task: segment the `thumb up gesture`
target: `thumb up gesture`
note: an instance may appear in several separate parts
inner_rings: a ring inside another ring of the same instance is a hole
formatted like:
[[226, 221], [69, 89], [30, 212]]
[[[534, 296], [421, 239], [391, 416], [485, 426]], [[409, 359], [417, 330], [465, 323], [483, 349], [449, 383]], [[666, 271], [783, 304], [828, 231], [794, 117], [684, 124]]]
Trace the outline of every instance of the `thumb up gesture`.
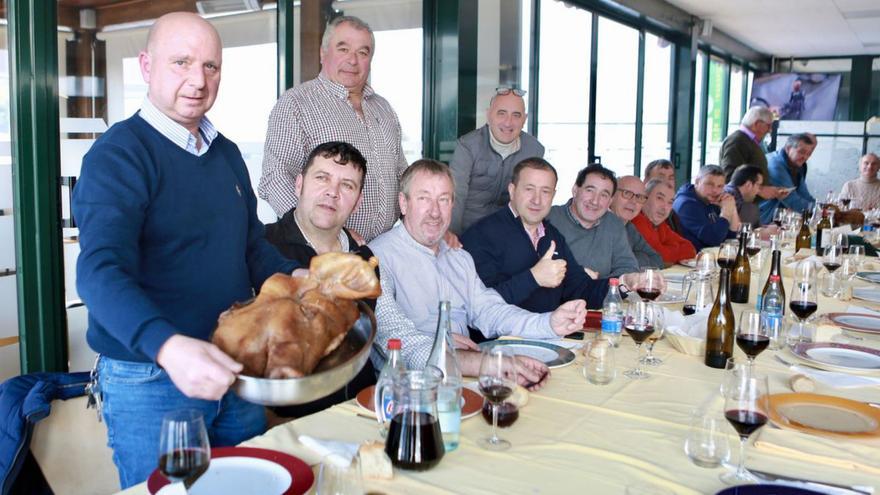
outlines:
[[542, 287], [555, 288], [561, 283], [564, 278], [566, 270], [566, 261], [561, 259], [552, 259], [556, 252], [556, 246], [555, 241], [551, 241], [548, 250], [530, 270], [538, 285]]

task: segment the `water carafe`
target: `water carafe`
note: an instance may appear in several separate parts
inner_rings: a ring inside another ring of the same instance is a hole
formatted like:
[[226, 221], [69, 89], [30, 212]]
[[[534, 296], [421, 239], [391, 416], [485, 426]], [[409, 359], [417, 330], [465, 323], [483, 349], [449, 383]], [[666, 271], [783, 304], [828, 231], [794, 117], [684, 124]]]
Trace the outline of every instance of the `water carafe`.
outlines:
[[438, 386], [442, 378], [441, 372], [436, 368], [429, 366], [422, 370], [407, 371], [394, 379], [394, 415], [390, 423], [385, 447], [385, 451], [394, 465], [401, 469], [416, 470], [427, 470], [439, 463], [445, 452], [440, 426], [437, 405]]
[[693, 270], [685, 277], [686, 297], [683, 309], [684, 314], [689, 315], [700, 311], [706, 307], [712, 305], [715, 298], [713, 285], [715, 276], [712, 272], [708, 272]]

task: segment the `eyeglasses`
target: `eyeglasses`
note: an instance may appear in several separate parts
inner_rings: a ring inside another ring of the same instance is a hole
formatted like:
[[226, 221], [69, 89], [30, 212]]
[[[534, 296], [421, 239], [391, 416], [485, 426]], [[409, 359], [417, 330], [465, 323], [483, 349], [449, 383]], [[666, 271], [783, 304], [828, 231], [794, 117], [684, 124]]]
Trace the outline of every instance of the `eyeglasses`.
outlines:
[[494, 88], [497, 95], [507, 95], [511, 93], [517, 96], [521, 97], [526, 94], [526, 90], [502, 86]]
[[641, 203], [646, 203], [648, 196], [644, 194], [638, 194], [632, 191], [626, 189], [618, 188], [618, 190], [623, 198], [627, 200], [633, 199], [635, 197], [636, 202]]

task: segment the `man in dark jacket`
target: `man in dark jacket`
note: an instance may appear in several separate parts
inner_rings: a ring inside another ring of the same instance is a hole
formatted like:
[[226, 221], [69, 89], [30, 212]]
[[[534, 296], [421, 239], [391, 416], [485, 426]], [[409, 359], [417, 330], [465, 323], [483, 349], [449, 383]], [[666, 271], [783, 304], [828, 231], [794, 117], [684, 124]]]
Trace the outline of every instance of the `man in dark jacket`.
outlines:
[[[556, 171], [548, 162], [540, 158], [529, 158], [516, 165], [508, 189], [511, 198], [509, 205], [480, 220], [465, 232], [461, 239], [465, 248], [472, 256], [477, 272], [485, 285], [498, 291], [506, 302], [534, 312], [552, 311], [565, 301], [576, 299], [585, 299], [589, 308], [601, 308], [608, 285], [608, 279], [592, 280], [578, 263], [560, 232], [549, 223], [544, 221], [551, 207], [557, 181]], [[622, 276], [623, 283], [632, 288], [637, 284], [637, 273]]]
[[[373, 254], [368, 247], [359, 245], [349, 231], [343, 227], [361, 203], [364, 180], [366, 173], [366, 158], [353, 146], [344, 142], [331, 141], [317, 146], [309, 155], [301, 173], [295, 180], [295, 193], [299, 199], [298, 206], [290, 210], [277, 222], [266, 226], [266, 238], [286, 257], [308, 266], [312, 257], [329, 252], [354, 252], [368, 260]], [[319, 411], [338, 403], [354, 398], [359, 391], [375, 382], [375, 371], [369, 360], [359, 374], [343, 387], [327, 397], [303, 405], [273, 408], [276, 414], [283, 417], [302, 417]]]
[[683, 236], [693, 244], [697, 252], [705, 247], [718, 246], [727, 238], [733, 238], [740, 227], [740, 221], [737, 213], [735, 200], [731, 195], [723, 193], [724, 181], [724, 173], [720, 166], [714, 165], [706, 165], [700, 169], [694, 185], [686, 184], [679, 189], [673, 204], [674, 209], [680, 218], [683, 230]]
[[507, 188], [515, 165], [523, 159], [531, 157], [544, 157], [544, 148], [533, 136], [521, 131], [527, 116], [523, 99], [525, 91], [513, 88], [499, 87], [492, 98], [487, 113], [487, 124], [463, 136], [459, 140], [449, 165], [455, 181], [455, 199], [450, 230], [460, 234], [476, 221], [506, 205], [509, 200]]

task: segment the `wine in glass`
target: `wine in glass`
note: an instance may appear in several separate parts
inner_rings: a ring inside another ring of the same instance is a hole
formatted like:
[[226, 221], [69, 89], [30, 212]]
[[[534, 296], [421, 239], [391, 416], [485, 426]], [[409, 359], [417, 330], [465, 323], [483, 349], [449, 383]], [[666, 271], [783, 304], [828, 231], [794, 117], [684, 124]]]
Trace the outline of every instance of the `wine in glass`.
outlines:
[[624, 328], [628, 334], [636, 344], [637, 348], [636, 364], [634, 369], [625, 371], [624, 375], [632, 379], [645, 379], [651, 375], [642, 370], [640, 356], [642, 343], [655, 331], [656, 319], [656, 306], [649, 301], [634, 301], [629, 304], [627, 310], [624, 320]]
[[718, 267], [732, 269], [734, 265], [738, 249], [738, 244], [735, 240], [734, 242], [726, 241], [719, 248], [719, 252], [717, 260]]
[[161, 473], [174, 483], [182, 482], [185, 489], [189, 489], [196, 480], [207, 471], [210, 461], [210, 448], [208, 436], [202, 413], [196, 410], [186, 409], [168, 413], [163, 418], [160, 436], [158, 469]]
[[662, 359], [653, 355], [653, 348], [657, 341], [663, 338], [665, 331], [665, 323], [664, 314], [662, 308], [655, 306], [654, 321], [654, 332], [650, 334], [647, 340], [647, 354], [639, 360], [640, 362], [649, 366], [658, 366], [664, 363]]
[[637, 291], [638, 295], [643, 299], [649, 301], [653, 301], [660, 296], [664, 282], [663, 276], [659, 268], [643, 268], [640, 277], [640, 282]]
[[736, 336], [736, 341], [739, 348], [747, 355], [749, 362], [749, 367], [754, 366], [754, 361], [757, 356], [769, 346], [770, 342], [766, 326], [762, 325], [761, 316], [759, 312], [751, 310], [746, 310], [742, 312], [739, 325]]
[[768, 398], [768, 381], [766, 376], [758, 376], [753, 373], [745, 373], [734, 376], [725, 391], [725, 417], [740, 436], [739, 462], [737, 470], [733, 472], [727, 472], [720, 477], [722, 481], [731, 485], [754, 482], [754, 476], [745, 469], [745, 446], [749, 437], [768, 422], [769, 403]]
[[796, 271], [792, 287], [789, 308], [797, 318], [799, 327], [798, 334], [802, 339], [806, 336], [804, 331], [806, 322], [809, 317], [816, 312], [818, 308], [816, 268], [814, 263], [808, 259], [799, 263], [796, 267]]
[[480, 446], [489, 450], [506, 450], [511, 446], [510, 442], [497, 437], [498, 417], [498, 410], [502, 403], [513, 394], [516, 387], [516, 378], [517, 374], [515, 358], [510, 348], [499, 346], [491, 346], [483, 351], [480, 367], [479, 386], [482, 393], [486, 399], [492, 406], [492, 436], [479, 441]]
[[746, 251], [749, 257], [752, 258], [756, 256], [761, 251], [761, 247], [760, 232], [752, 230], [748, 234], [746, 247]]

